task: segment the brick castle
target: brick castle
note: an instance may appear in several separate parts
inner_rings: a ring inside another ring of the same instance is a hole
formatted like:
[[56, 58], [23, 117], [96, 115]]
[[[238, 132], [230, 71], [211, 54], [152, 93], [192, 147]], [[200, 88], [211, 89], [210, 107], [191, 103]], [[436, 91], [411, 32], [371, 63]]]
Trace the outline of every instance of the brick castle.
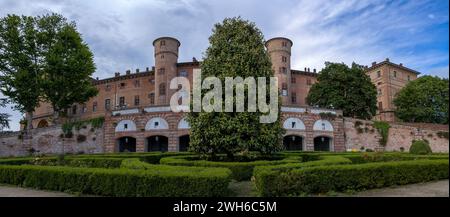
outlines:
[[[93, 83], [99, 89], [99, 94], [82, 105], [74, 105], [67, 112], [69, 119], [87, 119], [105, 116], [104, 133], [105, 152], [186, 151], [189, 144], [189, 125], [184, 118], [184, 114], [171, 112], [169, 105], [171, 96], [178, 90], [169, 89], [169, 83], [173, 77], [187, 77], [192, 85], [192, 77], [194, 70], [200, 70], [200, 64], [195, 58], [190, 62], [178, 62], [178, 52], [181, 44], [177, 39], [169, 37], [161, 37], [153, 41], [155, 66], [141, 71], [137, 68], [135, 72], [128, 71], [123, 75], [117, 72], [113, 77], [102, 79], [93, 79]], [[283, 143], [287, 150], [326, 151], [345, 151], [344, 123], [341, 111], [311, 107], [307, 105], [306, 100], [310, 87], [317, 81], [318, 72], [314, 69], [295, 70], [291, 68], [291, 49], [293, 42], [286, 38], [278, 37], [268, 40], [265, 44], [271, 59], [274, 72], [278, 79], [282, 104], [281, 113], [283, 126], [286, 130], [286, 134], [283, 139]], [[378, 111], [374, 119], [395, 122], [393, 99], [396, 93], [410, 81], [416, 79], [419, 73], [400, 64], [394, 64], [387, 59], [379, 63], [374, 62], [370, 67], [366, 67], [366, 71], [377, 88]], [[49, 104], [42, 103], [35, 111], [32, 125], [35, 129], [47, 127], [52, 123], [53, 110]]]

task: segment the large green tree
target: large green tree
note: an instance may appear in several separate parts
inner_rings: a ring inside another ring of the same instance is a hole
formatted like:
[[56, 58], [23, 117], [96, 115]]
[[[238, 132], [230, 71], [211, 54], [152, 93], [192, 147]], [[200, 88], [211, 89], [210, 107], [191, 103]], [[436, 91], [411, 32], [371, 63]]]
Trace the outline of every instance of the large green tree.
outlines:
[[3, 94], [8, 97], [8, 101], [14, 104], [16, 109], [27, 114], [27, 131], [31, 130], [31, 126], [32, 115], [39, 102], [41, 94], [41, 79], [44, 66], [43, 65], [42, 48], [39, 42], [39, 34], [35, 18], [27, 16], [9, 15], [0, 19], [0, 89]]
[[[267, 154], [282, 149], [281, 142], [283, 131], [280, 122], [279, 111], [277, 115], [277, 121], [273, 123], [260, 123], [259, 119], [262, 114], [261, 112], [249, 112], [246, 108], [244, 112], [210, 112], [205, 112], [202, 107], [202, 112], [192, 112], [188, 114], [188, 121], [191, 127], [190, 142], [190, 149], [195, 152], [208, 155], [212, 157], [219, 153], [225, 153], [229, 158], [233, 158], [238, 152], [253, 151], [258, 151], [263, 154]], [[214, 76], [221, 80], [222, 84], [225, 84], [225, 77], [240, 77], [244, 78], [251, 77], [266, 77], [269, 83], [269, 77], [273, 76], [270, 59], [264, 45], [264, 38], [262, 33], [255, 25], [255, 24], [240, 18], [225, 18], [223, 22], [215, 25], [213, 32], [209, 39], [210, 44], [206, 51], [204, 59], [201, 65], [203, 78]], [[222, 108], [225, 108], [225, 87], [222, 87]], [[247, 109], [248, 98], [247, 91], [247, 86], [245, 86], [245, 103]], [[233, 101], [234, 109], [236, 105], [236, 95]], [[205, 89], [202, 93], [202, 97], [205, 96]], [[267, 97], [269, 94], [269, 88], [267, 88]]]
[[449, 116], [448, 117], [449, 97], [449, 80], [431, 76], [423, 76], [409, 83], [399, 91], [394, 100], [394, 103], [396, 107], [396, 116], [403, 121], [414, 122], [422, 122], [435, 123], [448, 124]]
[[[6, 113], [0, 113], [0, 131], [1, 131], [5, 128], [9, 128], [9, 121], [10, 121], [9, 119], [10, 115]], [[0, 99], [0, 108], [5, 107], [6, 105], [7, 100], [5, 99]]]
[[54, 112], [54, 121], [56, 122], [60, 113], [68, 108], [75, 103], [82, 103], [86, 101], [91, 97], [97, 95], [97, 90], [93, 84], [91, 76], [96, 69], [93, 60], [93, 55], [88, 46], [82, 39], [76, 28], [75, 22], [68, 22], [63, 16], [56, 14], [43, 16], [39, 18], [38, 23], [41, 33], [42, 44], [44, 51], [45, 64], [44, 69], [45, 72], [42, 81], [43, 99], [52, 105]]
[[307, 96], [307, 101], [309, 105], [342, 110], [344, 116], [366, 119], [370, 119], [376, 112], [376, 88], [372, 83], [369, 76], [365, 74], [364, 67], [354, 63], [350, 67], [343, 63], [336, 63], [326, 62], [324, 70], [323, 68], [318, 77], [317, 83], [313, 84]]

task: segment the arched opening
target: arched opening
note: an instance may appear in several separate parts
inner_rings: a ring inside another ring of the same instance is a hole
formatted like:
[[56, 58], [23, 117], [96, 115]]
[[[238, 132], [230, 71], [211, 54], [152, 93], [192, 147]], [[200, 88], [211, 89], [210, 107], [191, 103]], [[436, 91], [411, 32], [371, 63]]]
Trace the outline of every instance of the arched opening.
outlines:
[[156, 135], [158, 136], [152, 136], [147, 138], [147, 151], [150, 152], [159, 152], [157, 151], [163, 152], [167, 152], [168, 150], [168, 137], [164, 136]]
[[169, 125], [167, 121], [165, 119], [158, 117], [156, 117], [151, 119], [146, 123], [145, 130], [147, 131], [154, 130], [169, 129]]
[[325, 136], [314, 137], [314, 151], [329, 151], [331, 150], [331, 146], [332, 138]]
[[283, 145], [285, 149], [286, 150], [288, 151], [301, 150], [299, 151], [303, 150], [303, 138], [300, 136], [292, 135], [288, 135], [283, 138]]
[[37, 128], [43, 128], [48, 127], [48, 122], [46, 120], [42, 120], [38, 122]]
[[118, 139], [118, 152], [136, 152], [136, 139], [132, 137], [122, 137]]
[[132, 131], [136, 131], [136, 124], [131, 120], [122, 120], [116, 125], [115, 130], [115, 132], [121, 132]]
[[188, 150], [190, 139], [189, 135], [184, 135], [179, 137], [179, 151], [188, 151]]

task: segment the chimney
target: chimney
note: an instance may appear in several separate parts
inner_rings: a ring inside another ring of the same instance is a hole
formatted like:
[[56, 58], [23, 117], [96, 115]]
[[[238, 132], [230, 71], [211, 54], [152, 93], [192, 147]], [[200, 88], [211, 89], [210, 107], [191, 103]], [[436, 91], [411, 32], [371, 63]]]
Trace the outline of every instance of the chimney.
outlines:
[[304, 69], [305, 73], [307, 70], [306, 66]]
[[116, 72], [115, 75], [115, 77], [119, 77], [120, 76], [120, 72]]
[[193, 62], [197, 62], [197, 60], [194, 56], [192, 59]]
[[128, 70], [126, 71], [126, 75], [128, 75], [132, 72], [129, 70]]
[[314, 67], [313, 72], [316, 73], [316, 69]]
[[403, 66], [403, 63], [399, 63], [399, 66]]
[[155, 67], [153, 65], [152, 70], [153, 71], [155, 71]]
[[310, 68], [307, 68], [307, 71], [310, 72]]
[[377, 63], [375, 60], [373, 63], [372, 61], [372, 66], [376, 65]]
[[139, 68], [137, 68], [136, 71], [136, 73], [139, 73]]
[[148, 72], [149, 71], [149, 67], [146, 67], [146, 71]]
[[96, 80], [99, 80], [99, 77], [96, 77]]
[[390, 61], [389, 58], [385, 58], [387, 59], [384, 61], [389, 62]]

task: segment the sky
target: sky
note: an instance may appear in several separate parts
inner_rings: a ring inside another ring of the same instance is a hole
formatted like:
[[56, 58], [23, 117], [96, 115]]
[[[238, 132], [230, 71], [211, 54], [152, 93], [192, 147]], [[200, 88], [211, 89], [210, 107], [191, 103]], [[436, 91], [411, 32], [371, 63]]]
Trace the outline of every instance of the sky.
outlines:
[[[403, 64], [426, 75], [432, 75], [449, 78], [449, 0], [270, 0], [135, 0], [60, 0], [0, 0], [0, 17], [12, 14], [36, 16], [56, 12], [77, 23], [77, 28], [93, 53], [97, 69], [93, 77], [105, 78], [113, 76], [115, 71], [123, 73], [129, 69], [133, 71], [137, 68], [143, 69], [154, 65], [152, 41], [160, 36], [170, 36], [180, 39], [179, 62], [191, 61], [194, 56], [200, 61], [208, 45], [208, 39], [215, 23], [221, 22], [224, 18], [240, 16], [255, 23], [262, 31], [266, 40], [275, 37], [287, 37], [293, 41], [291, 63], [293, 69], [315, 68], [319, 70], [324, 67], [324, 61], [364, 64], [369, 65], [375, 61], [380, 62], [389, 57], [391, 62]], [[18, 130], [22, 115], [8, 107], [0, 109], [11, 115], [11, 130]]]

